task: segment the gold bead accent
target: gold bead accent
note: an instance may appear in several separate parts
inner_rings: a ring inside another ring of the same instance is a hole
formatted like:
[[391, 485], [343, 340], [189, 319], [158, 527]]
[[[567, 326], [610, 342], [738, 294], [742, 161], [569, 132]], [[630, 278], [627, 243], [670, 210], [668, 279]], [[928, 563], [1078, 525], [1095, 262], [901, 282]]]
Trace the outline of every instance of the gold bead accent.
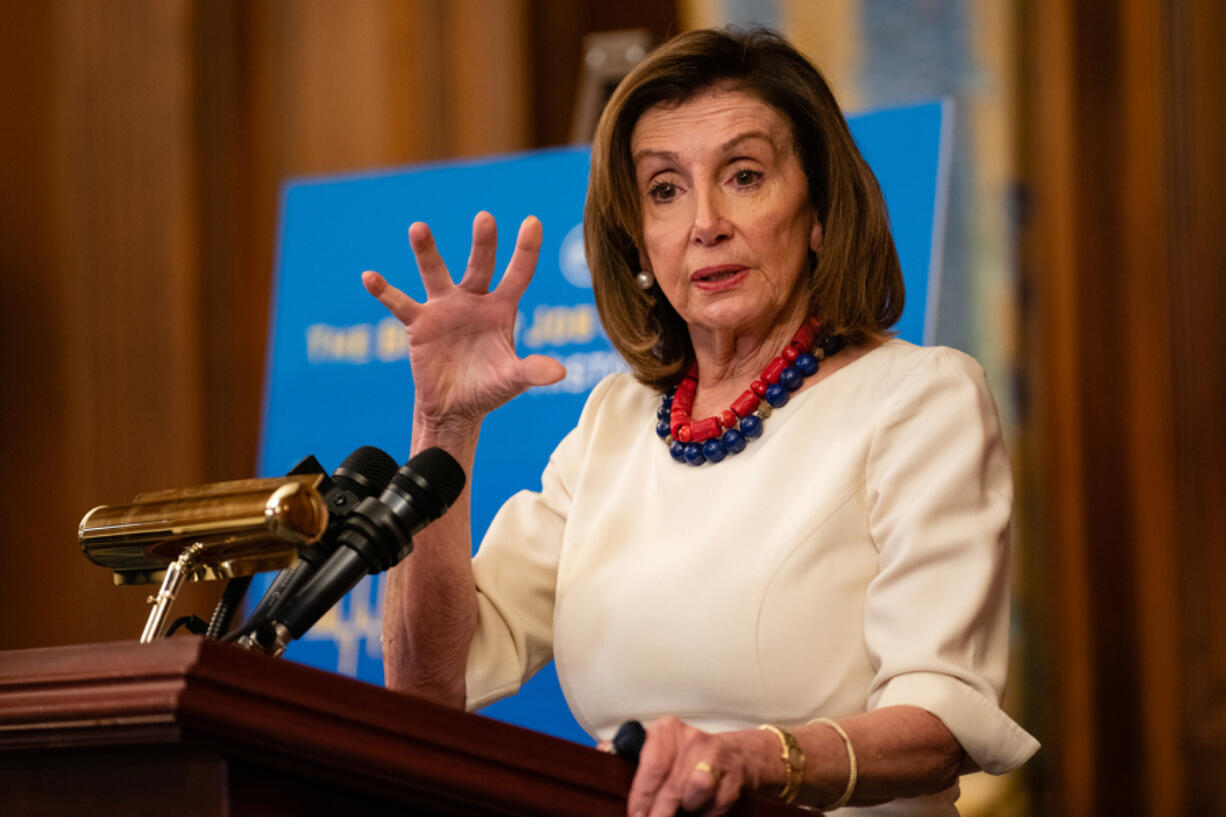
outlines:
[[771, 406], [763, 399], [755, 413], [760, 419], [765, 420], [771, 416], [773, 410]]

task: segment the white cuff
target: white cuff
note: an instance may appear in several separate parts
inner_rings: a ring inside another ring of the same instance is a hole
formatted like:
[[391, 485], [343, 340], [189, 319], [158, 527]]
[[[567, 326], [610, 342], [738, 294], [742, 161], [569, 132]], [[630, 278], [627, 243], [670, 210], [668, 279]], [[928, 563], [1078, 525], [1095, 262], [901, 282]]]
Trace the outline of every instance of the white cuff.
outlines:
[[1020, 766], [1038, 750], [1039, 742], [1003, 712], [996, 703], [954, 677], [937, 673], [915, 672], [895, 676], [887, 682], [871, 708], [877, 709], [895, 705], [913, 705], [924, 709], [939, 717], [979, 768], [991, 774], [1003, 774]]

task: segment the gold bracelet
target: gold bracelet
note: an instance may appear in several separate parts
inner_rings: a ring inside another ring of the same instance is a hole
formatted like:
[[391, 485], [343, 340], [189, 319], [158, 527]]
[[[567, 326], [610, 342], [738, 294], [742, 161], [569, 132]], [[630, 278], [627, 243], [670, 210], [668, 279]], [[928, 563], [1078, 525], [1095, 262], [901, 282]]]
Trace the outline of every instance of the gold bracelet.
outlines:
[[858, 767], [856, 755], [853, 746], [849, 737], [843, 728], [833, 720], [828, 718], [816, 718], [808, 722], [808, 724], [820, 724], [828, 726], [834, 730], [842, 740], [847, 752], [849, 764], [849, 777], [847, 785], [842, 795], [832, 804], [821, 809], [823, 811], [835, 810], [844, 806], [849, 802], [853, 794], [858, 778]]
[[768, 730], [774, 733], [781, 743], [781, 759], [785, 767], [786, 783], [778, 796], [780, 800], [786, 804], [792, 804], [799, 794], [803, 779], [805, 766], [805, 754], [793, 735], [779, 727], [769, 724], [761, 724], [758, 729]]

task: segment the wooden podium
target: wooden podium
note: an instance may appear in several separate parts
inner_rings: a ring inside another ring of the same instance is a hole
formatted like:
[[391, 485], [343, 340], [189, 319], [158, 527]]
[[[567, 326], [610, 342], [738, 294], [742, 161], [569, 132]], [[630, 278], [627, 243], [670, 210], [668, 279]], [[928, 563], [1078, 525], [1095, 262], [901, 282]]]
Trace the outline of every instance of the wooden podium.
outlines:
[[[504, 815], [622, 817], [633, 769], [626, 760], [476, 715], [452, 710], [351, 679], [199, 638], [180, 637], [149, 644], [123, 642], [0, 653], [0, 814], [47, 817], [114, 814], [129, 817], [278, 817], [282, 815]], [[766, 799], [745, 798], [732, 813], [745, 817], [780, 817], [803, 813]]]

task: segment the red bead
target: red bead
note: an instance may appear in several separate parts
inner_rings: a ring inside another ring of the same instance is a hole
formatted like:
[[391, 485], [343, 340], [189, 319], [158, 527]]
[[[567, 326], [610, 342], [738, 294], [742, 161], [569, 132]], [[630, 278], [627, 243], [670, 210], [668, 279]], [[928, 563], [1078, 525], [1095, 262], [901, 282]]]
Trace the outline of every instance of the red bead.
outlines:
[[719, 421], [716, 417], [710, 417], [702, 420], [694, 421], [689, 428], [690, 441], [695, 442], [703, 442], [718, 436], [721, 432]]
[[733, 412], [740, 417], [745, 417], [755, 412], [760, 404], [760, 398], [751, 390], [746, 390], [731, 406]]
[[797, 331], [793, 337], [793, 343], [799, 346], [802, 351], [807, 351], [811, 349], [820, 332], [821, 323], [817, 319], [811, 317]]
[[787, 366], [787, 362], [780, 357], [776, 357], [762, 372], [762, 379], [769, 384], [777, 383], [780, 375]]
[[[693, 362], [674, 392], [669, 412], [669, 426], [672, 441], [684, 444], [705, 443], [720, 436], [727, 429], [735, 429], [739, 422], [745, 438], [761, 434], [761, 419], [769, 416], [772, 406], [761, 403], [769, 389], [780, 391], [786, 400], [786, 392], [779, 383], [781, 374], [803, 354], [812, 354], [820, 360], [825, 356], [823, 351], [815, 342], [821, 335], [821, 322], [811, 316], [795, 333], [791, 342], [763, 371], [761, 378], [753, 381], [748, 389], [733, 402], [730, 409], [724, 410], [717, 415], [697, 421], [690, 419], [697, 388], [697, 361]], [[751, 422], [757, 430], [755, 435], [748, 426]], [[745, 439], [738, 437], [742, 449]], [[721, 456], [712, 460], [718, 462]], [[775, 405], [783, 404], [776, 400]]]

